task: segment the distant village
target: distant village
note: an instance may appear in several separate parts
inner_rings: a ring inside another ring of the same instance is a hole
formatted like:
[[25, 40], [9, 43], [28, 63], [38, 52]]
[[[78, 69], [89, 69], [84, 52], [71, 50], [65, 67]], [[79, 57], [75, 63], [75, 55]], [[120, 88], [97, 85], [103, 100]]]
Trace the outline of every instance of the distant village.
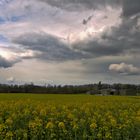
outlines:
[[[87, 92], [86, 94], [91, 95], [97, 95], [101, 96], [112, 95], [128, 95], [126, 94], [130, 95], [134, 95], [133, 91], [134, 92], [133, 90], [126, 89], [122, 89], [118, 90], [113, 88], [107, 88], [107, 89], [93, 90]], [[140, 95], [138, 93], [136, 94], [135, 92], [135, 95]]]
[[136, 95], [134, 96], [139, 95], [140, 95], [140, 85], [123, 84], [118, 83], [120, 84], [118, 84], [108, 85], [110, 84], [103, 84], [100, 82], [95, 86], [94, 84], [94, 89], [86, 92], [88, 93], [86, 94], [91, 95], [105, 96], [108, 95], [133, 95], [131, 96]]
[[125, 95], [136, 96], [140, 95], [140, 85], [128, 84], [123, 84], [119, 83], [115, 84], [107, 84], [103, 83], [100, 81], [99, 83], [83, 85], [53, 85], [47, 84], [49, 85], [44, 84], [43, 86], [36, 85], [33, 83], [21, 85], [16, 85], [10, 84], [12, 85], [4, 84], [0, 84], [0, 93], [27, 93], [44, 94], [84, 94], [91, 95], [104, 96], [111, 95], [109, 96], [118, 95]]

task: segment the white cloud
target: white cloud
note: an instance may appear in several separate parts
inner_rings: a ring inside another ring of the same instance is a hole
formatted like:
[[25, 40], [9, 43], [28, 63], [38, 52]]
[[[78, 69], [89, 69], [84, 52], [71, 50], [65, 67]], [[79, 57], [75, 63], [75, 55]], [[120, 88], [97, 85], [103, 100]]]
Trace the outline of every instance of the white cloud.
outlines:
[[112, 64], [109, 66], [109, 70], [115, 72], [122, 74], [129, 75], [135, 75], [140, 74], [140, 68], [134, 66], [131, 64], [122, 63], [118, 64]]
[[15, 82], [15, 78], [13, 77], [9, 77], [8, 79], [7, 77], [7, 82], [10, 83], [14, 83]]

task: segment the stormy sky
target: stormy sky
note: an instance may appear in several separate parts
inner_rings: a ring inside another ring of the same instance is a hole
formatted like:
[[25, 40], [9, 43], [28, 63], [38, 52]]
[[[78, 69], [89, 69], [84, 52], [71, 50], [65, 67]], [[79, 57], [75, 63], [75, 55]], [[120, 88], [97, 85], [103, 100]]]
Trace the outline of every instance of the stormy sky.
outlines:
[[140, 0], [0, 0], [0, 83], [26, 83], [33, 82], [37, 84], [42, 84], [46, 83], [55, 84], [77, 84], [94, 83], [100, 81], [108, 83], [129, 83], [140, 84], [140, 6]]

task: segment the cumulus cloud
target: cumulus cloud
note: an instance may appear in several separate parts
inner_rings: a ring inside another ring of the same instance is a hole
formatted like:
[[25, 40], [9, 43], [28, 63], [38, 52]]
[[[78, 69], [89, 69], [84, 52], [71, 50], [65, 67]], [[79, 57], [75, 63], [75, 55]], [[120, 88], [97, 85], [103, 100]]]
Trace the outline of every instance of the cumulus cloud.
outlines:
[[138, 68], [132, 65], [132, 64], [121, 63], [119, 64], [112, 64], [109, 66], [109, 70], [115, 72], [122, 74], [129, 75], [136, 75], [140, 74], [140, 68]]

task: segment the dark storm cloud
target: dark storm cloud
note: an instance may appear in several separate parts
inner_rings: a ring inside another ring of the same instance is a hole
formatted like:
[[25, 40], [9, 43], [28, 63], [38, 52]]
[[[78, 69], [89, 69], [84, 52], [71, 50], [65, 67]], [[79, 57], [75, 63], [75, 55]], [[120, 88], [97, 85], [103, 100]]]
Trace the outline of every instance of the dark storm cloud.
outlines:
[[122, 16], [125, 17], [129, 17], [134, 15], [138, 13], [140, 13], [140, 1], [138, 0], [37, 0], [40, 1], [45, 2], [50, 5], [56, 7], [68, 10], [80, 10], [93, 9], [93, 10], [105, 8], [106, 6], [117, 7], [121, 7], [122, 9]]
[[0, 68], [6, 68], [11, 67], [15, 64], [21, 60], [18, 59], [12, 60], [8, 60], [1, 56], [0, 57]]
[[[140, 1], [138, 0], [134, 0], [130, 2], [130, 0], [75, 0], [36, 0], [39, 1], [45, 2], [52, 6], [60, 8], [67, 10], [92, 9], [99, 9], [101, 10], [107, 6], [117, 7], [118, 6], [123, 9], [121, 15], [122, 21], [123, 22], [119, 25], [115, 25], [109, 28], [102, 32], [100, 37], [95, 37], [89, 36], [89, 38], [85, 39], [82, 41], [77, 41], [69, 46], [69, 43], [58, 37], [45, 33], [37, 33], [31, 32], [33, 33], [27, 33], [17, 37], [17, 38], [13, 39], [13, 43], [21, 45], [22, 48], [26, 50], [30, 50], [39, 52], [34, 57], [34, 58], [38, 58], [44, 60], [60, 61], [71, 60], [78, 60], [82, 58], [97, 58], [105, 56], [118, 56], [127, 55], [129, 54], [135, 56], [135, 55], [139, 55], [140, 51], [140, 40], [139, 42], [140, 34], [140, 25], [139, 20], [140, 18], [138, 13], [140, 12], [139, 8], [140, 6]], [[90, 16], [82, 23], [87, 24], [87, 22], [91, 20], [92, 16]]]
[[100, 9], [107, 6], [107, 5], [116, 6], [120, 4], [121, 0], [112, 0], [114, 1], [110, 0], [37, 0], [40, 1], [45, 2], [50, 5], [56, 7], [68, 10], [77, 10], [84, 9], [82, 10], [91, 9]]
[[118, 42], [114, 42], [117, 44], [113, 44], [113, 43], [110, 39], [107, 43], [103, 42], [105, 43], [101, 43], [97, 40], [94, 40], [93, 38], [93, 40], [78, 42], [75, 44], [74, 43], [74, 48], [88, 53], [91, 55], [93, 56], [91, 57], [96, 57], [110, 55], [117, 55], [121, 53], [122, 53], [123, 50], [121, 50], [123, 49], [117, 46], [121, 44]]
[[70, 48], [62, 39], [49, 34], [43, 33], [26, 33], [28, 34], [24, 34], [14, 39], [13, 42], [17, 44], [22, 45], [23, 48], [29, 50], [31, 50], [41, 52], [36, 55], [36, 58], [38, 58], [46, 60], [58, 61], [73, 60], [82, 58], [86, 56], [81, 53], [75, 51], [71, 49]]
[[140, 0], [123, 0], [123, 14], [121, 14], [125, 17], [129, 17], [134, 15], [140, 13]]
[[132, 19], [130, 18], [122, 20], [124, 21], [117, 27], [112, 27], [107, 29], [103, 32], [99, 38], [91, 37], [91, 36], [87, 39], [82, 40], [84, 41], [76, 41], [75, 43], [71, 44], [71, 49], [70, 47], [67, 42], [66, 42], [60, 38], [49, 34], [40, 32], [41, 33], [30, 33], [24, 34], [14, 39], [13, 42], [22, 46], [24, 49], [36, 51], [40, 52], [40, 54], [37, 54], [35, 57], [46, 60], [61, 61], [70, 60], [74, 60], [84, 58], [92, 58], [106, 56], [115, 56], [129, 54], [134, 55], [138, 55], [140, 52], [140, 43], [139, 39], [140, 37], [140, 33], [139, 16], [137, 16]]
[[80, 50], [87, 52], [93, 56], [91, 57], [95, 57], [113, 55], [111, 56], [118, 55], [126, 54], [131, 53], [129, 54], [134, 55], [140, 53], [140, 40], [139, 42], [140, 34], [140, 25], [138, 25], [139, 17], [140, 16], [138, 16], [133, 19], [124, 19], [122, 23], [117, 27], [112, 27], [104, 32], [102, 34], [100, 38], [92, 38], [82, 41], [77, 42], [74, 44], [74, 48]]

